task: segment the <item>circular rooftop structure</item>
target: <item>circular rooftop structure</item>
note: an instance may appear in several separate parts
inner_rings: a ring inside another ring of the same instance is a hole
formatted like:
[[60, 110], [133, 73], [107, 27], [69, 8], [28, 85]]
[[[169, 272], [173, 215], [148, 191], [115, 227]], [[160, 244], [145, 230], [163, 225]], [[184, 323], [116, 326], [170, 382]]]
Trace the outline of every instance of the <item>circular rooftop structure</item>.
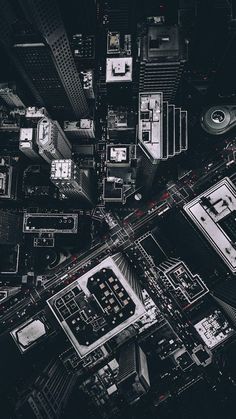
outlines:
[[222, 105], [216, 105], [218, 106], [213, 106], [209, 108], [204, 111], [201, 117], [201, 124], [203, 129], [210, 134], [215, 135], [219, 135], [223, 134], [233, 127], [236, 123], [236, 108], [232, 106]]

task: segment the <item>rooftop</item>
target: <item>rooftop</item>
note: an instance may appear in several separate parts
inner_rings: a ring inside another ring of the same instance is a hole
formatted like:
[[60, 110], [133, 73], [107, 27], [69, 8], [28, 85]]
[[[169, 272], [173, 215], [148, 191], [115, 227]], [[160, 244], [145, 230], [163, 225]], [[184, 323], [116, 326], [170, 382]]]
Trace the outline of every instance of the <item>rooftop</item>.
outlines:
[[121, 57], [117, 58], [107, 58], [106, 63], [106, 81], [107, 83], [116, 82], [131, 82], [132, 80], [132, 58], [130, 57]]
[[42, 146], [42, 147], [46, 144], [51, 140], [51, 122], [49, 119], [45, 118], [44, 118], [39, 121], [37, 129], [37, 141], [38, 145]]
[[180, 31], [178, 25], [173, 25], [171, 26], [163, 24], [152, 24], [147, 26], [146, 33], [142, 37], [141, 60], [144, 61], [158, 61], [169, 60], [173, 61], [178, 60], [183, 58], [182, 45], [182, 41], [180, 37]]
[[50, 308], [73, 345], [80, 356], [83, 357], [102, 345], [108, 340], [126, 328], [144, 314], [145, 310], [143, 305], [125, 277], [112, 257], [108, 257], [82, 276], [52, 297], [47, 302]]
[[103, 188], [103, 197], [104, 201], [111, 202], [123, 202], [123, 179], [112, 176], [110, 176], [104, 179]]
[[224, 178], [217, 183], [184, 206], [184, 210], [208, 240], [230, 269], [232, 272], [236, 272], [236, 232], [235, 228], [236, 212], [236, 188], [229, 178]]
[[119, 54], [120, 52], [120, 33], [118, 32], [108, 32], [107, 35], [107, 54]]
[[39, 339], [47, 334], [47, 331], [45, 325], [41, 319], [31, 319], [11, 332], [11, 335], [21, 352], [23, 353], [29, 349], [32, 345], [36, 344], [36, 343]]
[[129, 146], [121, 145], [110, 145], [108, 146], [107, 147], [107, 159], [108, 163], [117, 164], [128, 164], [129, 162]]
[[209, 291], [199, 275], [191, 272], [184, 262], [176, 260], [176, 263], [174, 263], [167, 268], [168, 261], [163, 263], [160, 267], [164, 272], [165, 277], [164, 282], [167, 280], [166, 284], [173, 296], [183, 308], [186, 308], [193, 303], [204, 296]]
[[162, 93], [140, 93], [139, 98], [139, 124], [138, 135], [141, 147], [145, 153], [155, 161], [161, 159], [162, 155], [162, 111], [163, 97]]
[[57, 180], [55, 179], [65, 180], [69, 180], [72, 178], [73, 174], [73, 161], [70, 159], [67, 159], [63, 160], [53, 160], [51, 164], [51, 179]]
[[225, 317], [221, 311], [217, 309], [217, 310], [206, 316], [204, 318], [194, 325], [194, 327], [208, 348], [212, 349], [222, 343], [234, 334], [235, 332], [230, 325]]
[[76, 233], [78, 228], [78, 214], [67, 214], [61, 213], [63, 214], [45, 213], [24, 213], [23, 230], [24, 233], [41, 233], [45, 232], [62, 233]]
[[33, 128], [21, 128], [20, 131], [20, 149], [30, 148], [33, 141], [34, 132]]

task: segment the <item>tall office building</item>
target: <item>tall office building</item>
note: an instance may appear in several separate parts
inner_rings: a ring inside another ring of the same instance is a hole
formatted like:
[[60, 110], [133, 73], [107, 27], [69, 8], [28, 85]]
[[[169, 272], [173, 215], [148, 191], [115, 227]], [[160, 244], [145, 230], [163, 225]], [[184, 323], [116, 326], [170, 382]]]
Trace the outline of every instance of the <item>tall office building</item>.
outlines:
[[91, 178], [90, 174], [88, 170], [81, 169], [70, 159], [65, 160], [56, 160], [52, 161], [51, 168], [51, 180], [59, 189], [62, 194], [69, 198], [76, 198], [81, 200], [86, 203], [93, 204], [93, 196], [92, 191]]
[[217, 286], [211, 293], [213, 297], [232, 321], [235, 327], [236, 325], [236, 284], [235, 280], [228, 280], [230, 281], [225, 281]]
[[21, 0], [20, 2], [26, 16], [28, 15], [39, 31], [43, 36], [50, 49], [54, 64], [59, 75], [61, 82], [64, 87], [66, 94], [76, 117], [78, 118], [87, 114], [88, 114], [88, 107], [79, 76], [70, 47], [69, 41], [67, 36], [62, 18], [56, 1], [54, 0], [49, 2], [45, 0]]
[[91, 139], [95, 139], [95, 131], [94, 122], [92, 119], [84, 118], [78, 121], [64, 121], [64, 131], [68, 137], [69, 138], [73, 139], [74, 138]]
[[55, 361], [51, 361], [31, 386], [24, 394], [22, 399], [16, 408], [16, 417], [19, 419], [58, 419], [61, 415], [74, 385], [76, 381], [76, 377], [68, 373], [60, 359]]
[[19, 238], [21, 230], [20, 225], [20, 217], [17, 213], [6, 210], [0, 209], [0, 244], [15, 244], [19, 242]]
[[32, 160], [39, 160], [38, 147], [37, 149], [36, 141], [36, 137], [35, 139], [36, 134], [35, 129], [31, 128], [21, 128], [20, 131], [19, 146], [19, 150], [29, 158]]
[[235, 226], [236, 204], [236, 185], [227, 177], [222, 179], [185, 205], [184, 210], [192, 223], [193, 222], [212, 247], [232, 273], [236, 274], [236, 230]]
[[148, 370], [147, 359], [145, 354], [141, 348], [135, 342], [129, 345], [122, 348], [120, 353], [119, 362], [119, 372], [117, 378], [117, 386], [120, 392], [129, 404], [131, 404], [137, 401], [149, 390], [150, 386], [149, 374]]
[[8, 55], [13, 62], [36, 101], [37, 105], [48, 107], [49, 111], [67, 112], [68, 117], [75, 117], [79, 118], [88, 114], [88, 106], [71, 50], [60, 12], [56, 0], [48, 2], [43, 0], [30, 1], [32, 0], [19, 1], [21, 8], [12, 9], [11, 5], [5, 0], [1, 0], [1, 42]]
[[128, 0], [121, 0], [118, 2], [115, 0], [107, 0], [102, 2], [103, 4], [103, 13], [105, 17], [105, 21], [109, 30], [119, 30], [124, 33], [130, 33], [134, 21], [133, 17], [135, 12], [135, 2], [132, 0], [126, 1]]
[[25, 106], [18, 94], [16, 88], [16, 86], [12, 85], [9, 83], [0, 83], [0, 98], [5, 102], [8, 107], [13, 109], [16, 108], [25, 108]]
[[163, 100], [163, 92], [154, 92], [140, 93], [139, 96], [139, 108], [138, 131], [138, 141], [139, 149], [142, 159], [142, 166], [145, 182], [145, 187], [147, 191], [152, 187], [158, 165], [162, 160], [166, 160], [179, 154], [187, 149], [188, 145], [187, 111], [184, 111], [174, 106]]
[[13, 48], [14, 53], [17, 57], [25, 71], [30, 77], [34, 86], [39, 93], [42, 99], [39, 103], [38, 99], [36, 104], [41, 106], [44, 105], [54, 117], [58, 118], [65, 115], [69, 118], [75, 116], [65, 90], [55, 66], [48, 46], [43, 42], [42, 37], [38, 35], [35, 41], [35, 36], [33, 33], [32, 36], [26, 36], [17, 38]]
[[189, 307], [200, 299], [209, 292], [207, 287], [202, 279], [199, 275], [192, 272], [189, 268], [184, 262], [174, 258], [169, 258], [161, 263], [158, 267], [159, 272], [160, 276], [160, 280], [171, 295], [181, 308], [185, 309]]
[[58, 159], [71, 158], [71, 146], [64, 132], [60, 126], [58, 122], [45, 117], [41, 119], [38, 123], [37, 128], [37, 136], [36, 141], [39, 149], [39, 153], [43, 159], [45, 159], [49, 164], [53, 160]]
[[139, 59], [140, 63], [139, 86], [139, 92], [145, 92], [158, 91], [163, 92], [164, 100], [170, 101], [174, 100], [182, 73], [184, 64], [187, 59], [187, 55], [186, 46], [182, 38], [179, 26], [175, 25], [170, 26], [165, 24], [162, 18], [151, 18], [139, 27]]
[[0, 43], [4, 51], [10, 60], [10, 64], [13, 64], [16, 69], [21, 77], [22, 81], [28, 88], [38, 105], [43, 106], [44, 102], [39, 92], [35, 86], [31, 77], [30, 73], [27, 73], [20, 61], [14, 52], [13, 48], [12, 48], [15, 42], [15, 26], [18, 21], [18, 18], [15, 11], [9, 1], [5, 0], [0, 0], [0, 7], [1, 11], [0, 20]]

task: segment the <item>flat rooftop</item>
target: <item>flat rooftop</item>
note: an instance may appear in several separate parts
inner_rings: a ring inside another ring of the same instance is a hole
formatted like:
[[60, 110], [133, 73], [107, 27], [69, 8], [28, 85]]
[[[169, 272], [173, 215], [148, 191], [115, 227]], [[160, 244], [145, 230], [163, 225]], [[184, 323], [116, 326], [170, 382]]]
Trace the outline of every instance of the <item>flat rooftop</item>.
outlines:
[[108, 257], [82, 276], [52, 297], [46, 301], [64, 331], [79, 355], [83, 357], [102, 345], [107, 341], [133, 323], [145, 313], [145, 309], [141, 301], [114, 261], [112, 257]]
[[40, 339], [47, 334], [47, 330], [45, 326], [45, 325], [41, 319], [30, 319], [25, 323], [12, 331], [11, 334], [14, 340], [21, 352], [22, 353], [26, 352], [28, 350], [34, 345], [38, 342], [39, 338]]
[[18, 244], [0, 244], [0, 256], [1, 254], [0, 263], [0, 273], [3, 274], [15, 274], [17, 273], [19, 268], [20, 252], [20, 245]]
[[44, 232], [63, 233], [76, 233], [78, 229], [78, 214], [63, 214], [41, 213], [25, 213], [23, 221], [23, 233], [40, 233]]
[[121, 106], [116, 107], [110, 106], [109, 105], [107, 118], [108, 130], [134, 130], [135, 128], [135, 115], [134, 111], [131, 107]]
[[[209, 291], [207, 287], [201, 278], [198, 274], [193, 274], [189, 269], [183, 261], [177, 261], [174, 265], [164, 270], [164, 274], [169, 283], [169, 288], [174, 297], [183, 308], [185, 308], [204, 296]], [[162, 264], [165, 265], [165, 263]]]
[[119, 178], [112, 176], [105, 178], [103, 182], [103, 197], [104, 201], [111, 202], [123, 202], [123, 185], [124, 183], [122, 178]]
[[129, 146], [121, 145], [108, 145], [107, 148], [107, 163], [116, 164], [128, 164], [129, 162]]
[[148, 26], [145, 36], [143, 36], [142, 41], [141, 60], [148, 61], [158, 61], [169, 60], [173, 61], [181, 59], [182, 53], [182, 41], [180, 38], [180, 33], [178, 25], [171, 25], [173, 26], [162, 24], [152, 24]]
[[236, 200], [236, 187], [229, 178], [224, 178], [184, 206], [184, 210], [190, 218], [196, 225], [221, 257], [232, 272], [236, 272]]
[[140, 93], [139, 98], [139, 115], [138, 136], [140, 145], [143, 150], [152, 160], [157, 161], [162, 158], [162, 117], [163, 95], [161, 92], [151, 93]]
[[110, 32], [110, 30], [107, 34], [107, 54], [119, 54], [120, 52], [120, 33], [118, 32]]
[[215, 310], [215, 311], [206, 316], [194, 325], [194, 327], [200, 336], [203, 341], [209, 349], [213, 349], [221, 344], [235, 333], [234, 329], [230, 325], [228, 321], [220, 310]]
[[65, 159], [61, 160], [53, 160], [51, 164], [51, 179], [58, 180], [56, 179], [63, 180], [71, 180], [69, 179], [73, 178], [73, 173], [74, 165], [72, 160], [70, 159]]
[[31, 145], [33, 141], [34, 132], [33, 128], [21, 128], [20, 131], [20, 140], [19, 138], [20, 145], [20, 149], [27, 148], [29, 148]]
[[106, 63], [106, 82], [108, 83], [121, 82], [131, 82], [132, 80], [132, 58], [130, 57], [121, 57], [117, 58], [107, 58]]

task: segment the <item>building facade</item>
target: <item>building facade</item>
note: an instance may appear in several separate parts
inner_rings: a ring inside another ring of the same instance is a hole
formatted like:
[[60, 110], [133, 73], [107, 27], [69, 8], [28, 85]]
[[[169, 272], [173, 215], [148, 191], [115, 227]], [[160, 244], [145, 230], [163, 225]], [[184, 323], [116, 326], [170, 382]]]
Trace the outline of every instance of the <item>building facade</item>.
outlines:
[[164, 100], [173, 101], [175, 97], [182, 74], [184, 64], [187, 59], [186, 47], [181, 35], [180, 29], [178, 25], [166, 25], [162, 18], [151, 18], [139, 27], [139, 59], [140, 63], [139, 82], [139, 91], [142, 92], [159, 91], [163, 92]]
[[119, 372], [117, 378], [117, 385], [120, 392], [124, 397], [129, 404], [131, 404], [139, 400], [141, 396], [147, 393], [150, 387], [150, 382], [148, 368], [147, 359], [145, 354], [139, 345], [133, 343], [129, 345], [122, 348], [120, 353], [119, 362]]
[[51, 361], [27, 391], [26, 394], [17, 407], [16, 412], [16, 417], [20, 419], [58, 419], [63, 411], [63, 409], [71, 393], [73, 387], [76, 381], [76, 377], [72, 375], [68, 374], [63, 364], [59, 359], [55, 361]]
[[90, 172], [84, 169], [80, 169], [77, 164], [70, 159], [66, 160], [56, 160], [52, 161], [51, 168], [51, 180], [58, 188], [62, 194], [68, 198], [75, 199], [80, 199], [85, 202], [92, 204], [94, 200], [92, 189]]
[[[26, 85], [36, 101], [36, 105], [43, 106], [52, 106], [52, 110], [63, 111], [67, 108], [68, 114], [72, 117], [81, 118], [89, 113], [86, 99], [70, 47], [63, 21], [56, 1], [47, 2], [43, 1], [23, 1], [19, 0], [15, 10], [6, 0], [1, 0], [1, 42], [6, 52], [17, 69]], [[23, 26], [23, 31], [17, 31]], [[20, 37], [15, 36], [19, 33]]]
[[39, 155], [50, 164], [52, 160], [66, 158], [71, 158], [71, 146], [64, 132], [60, 126], [58, 122], [45, 117], [41, 119], [38, 123], [37, 128], [37, 136], [36, 140], [39, 150]]

